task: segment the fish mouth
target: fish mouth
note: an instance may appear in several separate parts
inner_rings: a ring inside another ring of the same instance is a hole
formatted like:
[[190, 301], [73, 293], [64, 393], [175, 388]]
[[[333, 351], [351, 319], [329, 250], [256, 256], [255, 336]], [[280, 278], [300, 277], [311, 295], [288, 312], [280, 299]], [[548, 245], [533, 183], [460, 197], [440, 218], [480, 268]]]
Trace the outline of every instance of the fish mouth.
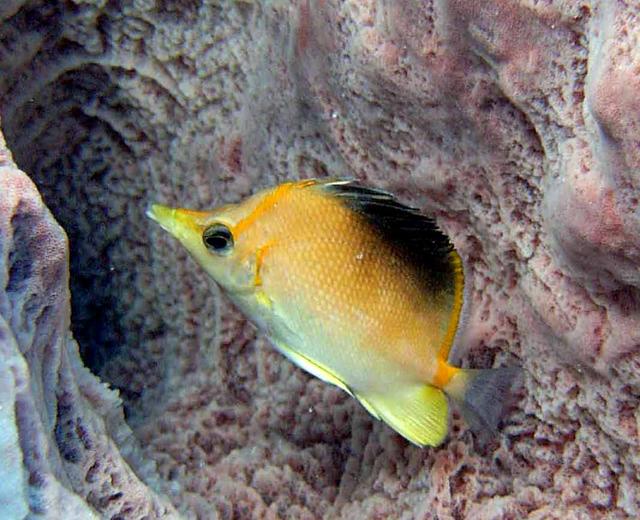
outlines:
[[172, 208], [159, 204], [151, 204], [146, 211], [146, 216], [156, 222], [166, 231], [172, 234], [175, 234], [176, 210]]

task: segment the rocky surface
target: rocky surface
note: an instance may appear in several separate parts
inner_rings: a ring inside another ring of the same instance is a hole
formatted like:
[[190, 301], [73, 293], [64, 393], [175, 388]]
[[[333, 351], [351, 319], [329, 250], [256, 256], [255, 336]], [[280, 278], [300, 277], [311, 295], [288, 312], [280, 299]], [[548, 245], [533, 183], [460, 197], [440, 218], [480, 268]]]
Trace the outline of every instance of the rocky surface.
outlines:
[[[124, 0], [11, 1], [0, 4], [0, 124], [12, 155], [0, 144], [1, 365], [0, 451], [7, 459], [0, 489], [0, 513], [52, 517], [75, 513], [110, 518], [208, 517], [233, 518], [634, 518], [639, 515], [640, 253], [638, 198], [640, 162], [640, 8], [615, 2], [403, 1], [340, 2]], [[237, 199], [286, 178], [351, 175], [396, 192], [403, 200], [436, 215], [464, 257], [472, 304], [457, 357], [466, 365], [519, 364], [525, 368], [524, 388], [500, 439], [482, 447], [456, 416], [448, 444], [433, 450], [412, 447], [338, 391], [305, 375], [269, 348], [174, 241], [143, 218], [150, 201], [202, 208]], [[46, 204], [68, 235], [69, 244], [31, 183], [13, 161], [35, 182]], [[119, 393], [106, 388], [81, 362]]]
[[153, 463], [139, 461], [137, 442], [123, 419], [121, 403], [115, 392], [108, 390], [80, 361], [77, 345], [69, 333], [68, 249], [66, 236], [43, 203], [34, 185], [25, 174], [16, 168], [5, 146], [4, 140], [0, 140], [0, 175], [2, 190], [0, 201], [0, 279], [3, 289], [0, 295], [0, 413], [2, 466], [0, 470], [0, 518], [11, 518], [84, 518], [115, 517], [122, 515], [139, 518], [165, 515], [175, 510], [166, 499], [157, 497], [136, 475], [125, 460], [137, 461], [153, 475]]

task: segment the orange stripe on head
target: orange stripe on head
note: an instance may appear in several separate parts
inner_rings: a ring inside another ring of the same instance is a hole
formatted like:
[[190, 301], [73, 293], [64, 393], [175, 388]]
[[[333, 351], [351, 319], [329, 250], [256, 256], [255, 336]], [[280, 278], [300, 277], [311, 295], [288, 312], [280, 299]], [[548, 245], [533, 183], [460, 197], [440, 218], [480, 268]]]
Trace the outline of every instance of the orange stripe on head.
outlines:
[[265, 194], [263, 198], [256, 206], [251, 213], [236, 223], [233, 230], [235, 235], [239, 235], [254, 223], [278, 202], [284, 196], [294, 189], [298, 188], [302, 188], [316, 183], [316, 181], [306, 180], [296, 182], [288, 182], [282, 184]]
[[264, 260], [264, 258], [269, 248], [273, 247], [273, 242], [270, 242], [258, 249], [256, 253], [254, 283], [255, 287], [262, 285], [261, 270]]

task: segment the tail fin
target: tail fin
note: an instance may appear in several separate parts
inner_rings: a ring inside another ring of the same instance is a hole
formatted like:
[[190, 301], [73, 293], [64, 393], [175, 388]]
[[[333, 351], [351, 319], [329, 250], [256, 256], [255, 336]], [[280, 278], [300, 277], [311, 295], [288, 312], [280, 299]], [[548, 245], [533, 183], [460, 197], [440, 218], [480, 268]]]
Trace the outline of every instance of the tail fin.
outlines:
[[443, 390], [458, 403], [465, 418], [472, 428], [480, 432], [497, 432], [499, 422], [507, 408], [512, 404], [511, 391], [522, 372], [517, 366], [493, 369], [460, 369]]

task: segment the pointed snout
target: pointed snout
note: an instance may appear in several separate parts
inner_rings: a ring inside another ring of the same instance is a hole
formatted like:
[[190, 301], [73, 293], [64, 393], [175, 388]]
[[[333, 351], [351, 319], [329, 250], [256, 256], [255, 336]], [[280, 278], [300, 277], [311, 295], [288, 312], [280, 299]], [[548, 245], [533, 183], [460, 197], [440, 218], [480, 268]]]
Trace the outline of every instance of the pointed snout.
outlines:
[[159, 224], [163, 229], [182, 242], [194, 234], [200, 234], [200, 228], [198, 220], [193, 216], [191, 211], [177, 208], [173, 208], [158, 204], [151, 204], [147, 210], [146, 215]]
[[158, 223], [162, 228], [171, 233], [175, 217], [176, 209], [158, 204], [151, 204], [146, 211], [146, 216]]
[[173, 208], [158, 204], [151, 204], [146, 211], [146, 215], [157, 223], [166, 231], [183, 242], [190, 237], [196, 236], [200, 237], [212, 213], [179, 208]]

